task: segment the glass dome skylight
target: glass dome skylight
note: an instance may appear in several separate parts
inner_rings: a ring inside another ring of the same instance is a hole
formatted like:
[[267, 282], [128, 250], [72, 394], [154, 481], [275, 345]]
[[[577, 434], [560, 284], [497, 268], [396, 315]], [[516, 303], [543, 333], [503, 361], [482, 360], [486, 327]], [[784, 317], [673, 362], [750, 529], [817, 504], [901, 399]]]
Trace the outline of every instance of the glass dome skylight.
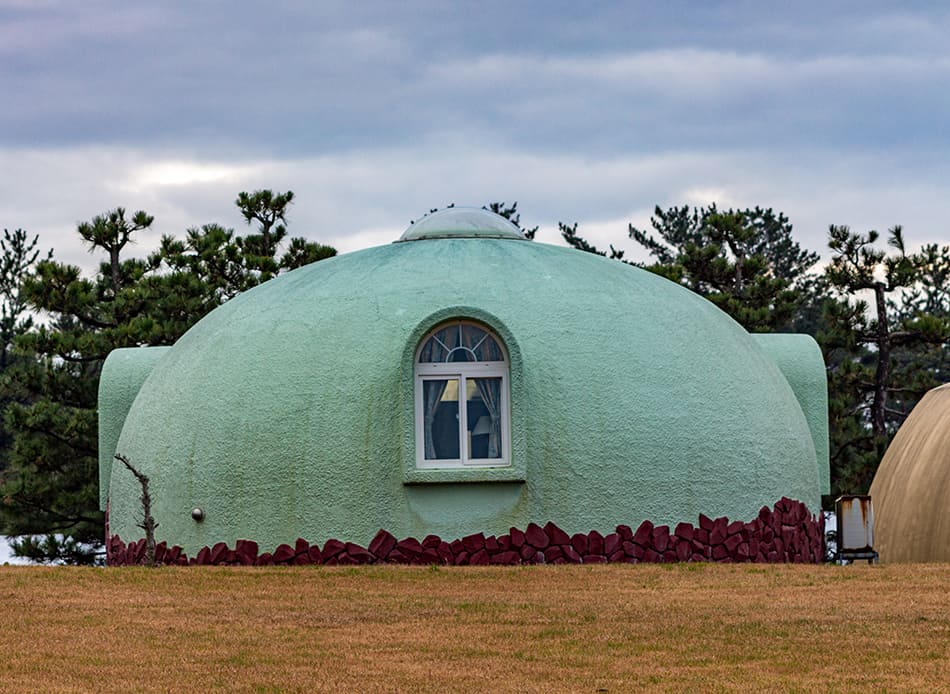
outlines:
[[435, 212], [428, 215], [410, 225], [398, 240], [398, 242], [442, 238], [498, 238], [524, 240], [525, 238], [518, 228], [504, 217], [489, 211], [472, 207], [452, 207]]

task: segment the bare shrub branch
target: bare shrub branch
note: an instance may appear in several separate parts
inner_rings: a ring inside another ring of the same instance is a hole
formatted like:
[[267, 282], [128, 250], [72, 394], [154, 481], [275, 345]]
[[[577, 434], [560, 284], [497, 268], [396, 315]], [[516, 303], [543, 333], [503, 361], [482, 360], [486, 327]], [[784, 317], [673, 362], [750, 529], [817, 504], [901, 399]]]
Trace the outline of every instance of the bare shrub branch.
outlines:
[[149, 478], [134, 467], [126, 456], [116, 453], [114, 457], [118, 460], [137, 478], [142, 488], [141, 501], [143, 513], [143, 521], [137, 525], [145, 531], [146, 541], [146, 548], [145, 561], [147, 566], [156, 567], [155, 554], [155, 530], [157, 524], [151, 513], [151, 498], [149, 490]]

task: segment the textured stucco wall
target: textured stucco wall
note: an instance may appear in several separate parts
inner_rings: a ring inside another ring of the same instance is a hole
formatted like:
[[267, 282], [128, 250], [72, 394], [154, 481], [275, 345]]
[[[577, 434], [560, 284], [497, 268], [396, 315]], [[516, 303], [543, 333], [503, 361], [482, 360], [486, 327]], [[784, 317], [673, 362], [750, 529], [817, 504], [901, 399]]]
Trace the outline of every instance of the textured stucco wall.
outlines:
[[830, 494], [830, 467], [827, 379], [826, 369], [820, 347], [811, 336], [795, 334], [752, 334], [754, 338], [778, 366], [789, 383], [802, 409], [811, 432], [816, 454], [821, 494]]
[[880, 464], [870, 489], [874, 514], [874, 546], [883, 562], [919, 562], [950, 561], [950, 431], [950, 385], [944, 385], [928, 392], [915, 407], [895, 436]]
[[117, 349], [111, 352], [103, 364], [98, 391], [98, 433], [100, 510], [105, 510], [108, 497], [113, 459], [125, 419], [140, 388], [157, 362], [170, 348], [163, 347], [152, 347]]
[[[332, 537], [366, 544], [381, 527], [397, 535], [461, 537], [472, 532], [496, 533], [550, 519], [570, 532], [612, 528], [618, 523], [694, 521], [698, 514], [747, 518], [784, 495], [818, 508], [820, 486], [811, 431], [790, 386], [766, 352], [739, 326], [704, 299], [653, 274], [589, 254], [527, 241], [459, 238], [405, 242], [340, 256], [282, 276], [238, 297], [205, 317], [157, 364], [126, 419], [118, 447], [151, 477], [159, 537], [188, 551], [245, 538], [269, 547], [301, 537], [317, 543]], [[473, 482], [493, 475], [473, 473], [471, 483], [413, 478], [412, 351], [431, 322], [457, 311], [460, 317], [481, 318], [501, 334], [512, 354], [512, 435], [514, 463], [524, 481]], [[112, 470], [111, 531], [128, 540], [139, 536], [136, 484], [126, 469]], [[195, 505], [206, 510], [206, 521], [196, 524], [189, 515]]]

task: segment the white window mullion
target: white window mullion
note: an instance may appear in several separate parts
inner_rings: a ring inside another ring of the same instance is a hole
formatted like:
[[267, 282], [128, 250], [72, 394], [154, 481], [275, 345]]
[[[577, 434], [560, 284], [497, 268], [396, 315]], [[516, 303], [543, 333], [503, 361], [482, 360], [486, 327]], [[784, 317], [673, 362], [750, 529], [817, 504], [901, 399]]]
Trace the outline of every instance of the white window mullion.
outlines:
[[416, 463], [417, 467], [422, 467], [426, 466], [424, 440], [424, 424], [423, 383], [424, 379], [420, 376], [416, 376], [414, 385], [415, 403], [415, 408], [416, 456]]
[[465, 374], [459, 374], [459, 441], [460, 461], [463, 466], [468, 464], [468, 438], [467, 434], [468, 430], [467, 421], [467, 386]]

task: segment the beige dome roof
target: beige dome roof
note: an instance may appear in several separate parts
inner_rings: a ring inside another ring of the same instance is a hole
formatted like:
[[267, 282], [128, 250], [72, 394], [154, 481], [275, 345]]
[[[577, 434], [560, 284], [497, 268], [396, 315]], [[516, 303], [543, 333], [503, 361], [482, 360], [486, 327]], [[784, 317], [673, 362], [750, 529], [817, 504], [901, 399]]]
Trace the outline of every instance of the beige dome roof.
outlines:
[[950, 561], [950, 384], [930, 390], [916, 406], [898, 432], [883, 458], [870, 489], [875, 517], [874, 544], [883, 562], [921, 562]]

